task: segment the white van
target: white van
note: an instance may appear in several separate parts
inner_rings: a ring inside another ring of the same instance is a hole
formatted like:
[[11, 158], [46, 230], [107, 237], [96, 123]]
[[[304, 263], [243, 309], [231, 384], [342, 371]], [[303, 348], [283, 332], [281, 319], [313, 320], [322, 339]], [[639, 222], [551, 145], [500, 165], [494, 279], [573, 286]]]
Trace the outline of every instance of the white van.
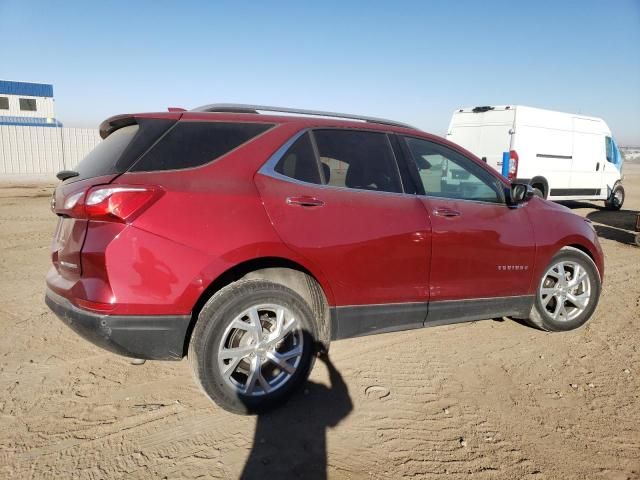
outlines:
[[446, 137], [480, 157], [496, 170], [502, 172], [503, 152], [509, 152], [508, 178], [530, 183], [538, 195], [551, 200], [604, 200], [608, 208], [619, 209], [624, 201], [624, 189], [621, 183], [623, 159], [607, 125], [602, 119], [523, 106], [505, 106], [462, 108], [454, 112]]

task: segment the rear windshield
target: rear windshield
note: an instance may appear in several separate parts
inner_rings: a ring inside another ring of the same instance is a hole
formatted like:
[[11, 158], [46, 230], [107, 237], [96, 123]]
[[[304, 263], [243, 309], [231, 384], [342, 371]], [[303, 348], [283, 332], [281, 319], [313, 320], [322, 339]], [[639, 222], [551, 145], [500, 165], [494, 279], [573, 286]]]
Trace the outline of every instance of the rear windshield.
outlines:
[[117, 173], [116, 165], [123, 152], [137, 133], [139, 129], [139, 125], [132, 125], [118, 129], [97, 145], [75, 168], [80, 175], [72, 178], [72, 181]]
[[179, 122], [150, 150], [137, 162], [131, 167], [129, 171], [153, 171], [182, 169], [200, 166], [210, 162], [222, 156], [271, 128], [273, 124], [208, 122]]
[[165, 132], [174, 124], [176, 120], [154, 119], [139, 119], [138, 123], [120, 128], [112, 133], [104, 140], [99, 143], [74, 169], [80, 175], [67, 179], [67, 183], [100, 176], [120, 174], [128, 170], [141, 155]]

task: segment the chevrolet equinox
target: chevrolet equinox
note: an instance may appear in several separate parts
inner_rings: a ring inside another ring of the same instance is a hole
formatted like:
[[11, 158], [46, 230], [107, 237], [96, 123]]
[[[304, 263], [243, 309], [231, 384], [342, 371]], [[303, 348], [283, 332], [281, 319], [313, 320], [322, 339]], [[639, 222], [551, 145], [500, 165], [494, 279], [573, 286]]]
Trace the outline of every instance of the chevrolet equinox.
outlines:
[[51, 204], [58, 221], [52, 245], [52, 266], [47, 275], [46, 304], [79, 335], [112, 352], [140, 359], [176, 360], [188, 356], [195, 378], [208, 397], [224, 409], [239, 413], [262, 411], [283, 402], [308, 376], [317, 353], [328, 348], [330, 341], [364, 335], [506, 316], [522, 319], [545, 331], [566, 331], [582, 326], [592, 315], [599, 299], [604, 268], [602, 251], [590, 222], [559, 205], [534, 196], [530, 185], [504, 179], [471, 153], [450, 142], [398, 122], [341, 114], [259, 106], [215, 104], [188, 111], [118, 115], [100, 124], [101, 143], [72, 170], [61, 171]]

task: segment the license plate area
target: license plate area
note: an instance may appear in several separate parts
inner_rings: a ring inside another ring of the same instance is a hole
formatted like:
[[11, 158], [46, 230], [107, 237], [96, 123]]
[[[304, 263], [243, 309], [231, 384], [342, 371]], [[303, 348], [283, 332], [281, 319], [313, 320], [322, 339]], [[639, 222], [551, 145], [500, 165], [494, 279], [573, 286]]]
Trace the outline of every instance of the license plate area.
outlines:
[[86, 233], [87, 221], [82, 219], [77, 219], [66, 217], [59, 217], [58, 223], [55, 230], [51, 247], [51, 255], [53, 263], [60, 274], [68, 278], [75, 278], [81, 274], [81, 251]]
[[53, 236], [52, 249], [53, 252], [58, 252], [64, 249], [67, 242], [70, 237], [73, 226], [73, 219], [69, 218], [59, 217], [59, 219]]

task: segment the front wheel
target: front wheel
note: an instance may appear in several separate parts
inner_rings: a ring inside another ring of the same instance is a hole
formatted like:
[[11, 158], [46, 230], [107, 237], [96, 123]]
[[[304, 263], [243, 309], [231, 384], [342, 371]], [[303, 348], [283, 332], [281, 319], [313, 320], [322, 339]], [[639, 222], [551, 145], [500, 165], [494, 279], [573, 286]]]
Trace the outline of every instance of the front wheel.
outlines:
[[565, 247], [555, 255], [546, 269], [538, 285], [534, 304], [528, 320], [535, 327], [548, 331], [565, 331], [577, 328], [587, 322], [594, 312], [598, 302], [601, 290], [601, 279], [595, 263], [588, 255], [581, 251], [572, 247]]
[[313, 313], [304, 300], [294, 291], [280, 284], [261, 280], [243, 280], [223, 288], [209, 300], [200, 313], [190, 341], [188, 356], [195, 377], [207, 396], [219, 406], [231, 412], [244, 414], [259, 413], [275, 407], [282, 403], [307, 379], [313, 364], [317, 336]]
[[612, 210], [620, 210], [624, 202], [625, 198], [625, 190], [621, 184], [616, 184], [613, 189], [609, 197], [605, 202], [605, 208]]

